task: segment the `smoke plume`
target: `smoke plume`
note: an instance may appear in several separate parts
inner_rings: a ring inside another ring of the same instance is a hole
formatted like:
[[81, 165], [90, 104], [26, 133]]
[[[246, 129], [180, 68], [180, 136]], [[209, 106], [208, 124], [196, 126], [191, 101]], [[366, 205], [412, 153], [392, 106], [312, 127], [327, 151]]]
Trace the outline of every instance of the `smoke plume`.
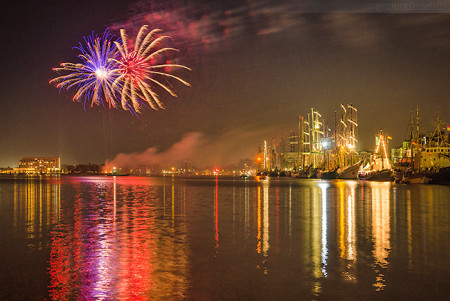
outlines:
[[213, 136], [208, 136], [199, 132], [192, 132], [184, 134], [179, 141], [175, 143], [166, 150], [162, 151], [155, 146], [150, 147], [141, 152], [136, 152], [127, 154], [123, 153], [118, 154], [113, 160], [105, 162], [105, 171], [111, 171], [113, 167], [126, 169], [147, 168], [161, 168], [161, 169], [181, 166], [182, 162], [187, 160], [191, 161], [193, 166], [201, 167], [213, 165], [217, 167], [235, 163], [242, 159], [255, 158], [258, 150], [258, 146], [261, 141], [268, 137], [275, 137], [276, 133], [285, 132], [281, 129], [276, 127], [271, 127], [251, 129], [251, 128], [238, 127], [227, 131], [219, 135]]

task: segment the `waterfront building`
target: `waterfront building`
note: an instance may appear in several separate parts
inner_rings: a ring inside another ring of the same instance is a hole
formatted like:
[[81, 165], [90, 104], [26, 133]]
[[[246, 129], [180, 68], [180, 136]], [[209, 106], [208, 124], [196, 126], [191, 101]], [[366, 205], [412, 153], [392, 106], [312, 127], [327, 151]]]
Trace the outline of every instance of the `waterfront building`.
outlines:
[[61, 169], [60, 162], [60, 157], [23, 157], [19, 162], [19, 166], [16, 170], [17, 173], [38, 174], [47, 174], [60, 173]]

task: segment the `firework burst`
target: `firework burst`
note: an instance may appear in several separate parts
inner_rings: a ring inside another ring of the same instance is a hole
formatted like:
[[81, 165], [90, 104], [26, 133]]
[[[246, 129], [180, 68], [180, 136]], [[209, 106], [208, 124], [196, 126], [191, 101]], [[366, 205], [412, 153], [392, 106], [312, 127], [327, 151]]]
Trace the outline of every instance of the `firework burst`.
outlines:
[[92, 107], [94, 104], [101, 105], [107, 103], [109, 107], [117, 107], [117, 97], [120, 93], [119, 89], [114, 85], [115, 82], [120, 75], [118, 72], [119, 66], [116, 59], [119, 55], [116, 45], [111, 41], [111, 36], [106, 30], [103, 35], [99, 37], [93, 34], [84, 38], [85, 46], [81, 43], [75, 48], [81, 52], [78, 56], [82, 62], [80, 63], [62, 63], [59, 68], [53, 68], [54, 71], [60, 74], [65, 74], [50, 80], [49, 84], [54, 84], [57, 88], [69, 90], [73, 87], [76, 91], [73, 100], [78, 101], [84, 100], [85, 105], [89, 103]]
[[[173, 90], [168, 86], [168, 79], [173, 79], [182, 83], [187, 86], [191, 85], [181, 78], [165, 71], [166, 69], [177, 68], [191, 69], [183, 65], [168, 63], [157, 63], [162, 61], [167, 52], [178, 51], [176, 48], [162, 47], [164, 41], [170, 38], [169, 36], [159, 35], [161, 29], [154, 29], [147, 33], [149, 27], [145, 25], [140, 28], [135, 40], [134, 47], [128, 43], [128, 38], [124, 29], [120, 29], [121, 41], [115, 41], [114, 43], [120, 54], [118, 58], [112, 58], [109, 60], [119, 67], [112, 71], [119, 74], [112, 84], [113, 90], [120, 90], [120, 101], [123, 109], [139, 113], [143, 105], [146, 103], [152, 108], [156, 110], [164, 107], [158, 95], [154, 90], [154, 86], [159, 86], [173, 96], [177, 96]], [[165, 80], [164, 84], [161, 80]]]

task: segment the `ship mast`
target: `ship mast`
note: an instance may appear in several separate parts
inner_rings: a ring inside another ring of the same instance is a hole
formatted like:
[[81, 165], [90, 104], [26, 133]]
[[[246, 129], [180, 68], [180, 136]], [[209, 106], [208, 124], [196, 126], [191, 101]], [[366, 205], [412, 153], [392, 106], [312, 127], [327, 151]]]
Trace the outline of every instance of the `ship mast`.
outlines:
[[387, 137], [388, 135], [381, 130], [380, 130], [377, 136], [376, 137], [376, 147], [373, 161], [376, 162], [377, 157], [378, 155], [381, 159], [381, 169], [389, 169], [391, 168], [387, 151]]
[[350, 160], [351, 160], [350, 164], [353, 164], [353, 154], [354, 156], [357, 140], [357, 125], [358, 127], [357, 120], [357, 109], [351, 104], [349, 104], [348, 107], [349, 111], [349, 115], [347, 119], [348, 127], [348, 147], [350, 155]]
[[420, 142], [421, 138], [420, 140], [420, 125], [419, 112], [419, 108], [417, 105], [416, 110], [416, 137], [417, 141], [416, 141], [418, 145], [422, 146]]
[[299, 116], [298, 125], [298, 138], [297, 153], [298, 167], [300, 170], [300, 166], [304, 166], [303, 162], [303, 159], [301, 155], [303, 147], [303, 118], [300, 114]]
[[346, 110], [345, 106], [341, 103], [340, 105], [341, 109], [341, 117], [339, 123], [339, 130], [338, 134], [339, 140], [339, 166], [342, 167], [346, 165], [346, 161], [345, 150], [347, 146], [347, 142], [346, 135], [347, 129], [346, 131], [347, 126], [345, 121], [346, 119]]
[[439, 117], [439, 112], [438, 114], [437, 112], [435, 121], [434, 123], [436, 127], [435, 126], [435, 131], [432, 138], [437, 137], [437, 145], [435, 146], [440, 146], [443, 144], [444, 140], [441, 129], [442, 122]]
[[[310, 120], [310, 115], [308, 112], [307, 117], [304, 121], [303, 125], [303, 141], [305, 153], [306, 153], [303, 162], [305, 168], [305, 165], [311, 166], [311, 144], [310, 127], [309, 118]], [[306, 159], [306, 156], [308, 156], [308, 159]]]
[[411, 111], [411, 117], [410, 115], [411, 123], [410, 141], [410, 152], [411, 162], [411, 166], [414, 170], [414, 160], [413, 151], [414, 133], [414, 125], [413, 114]]

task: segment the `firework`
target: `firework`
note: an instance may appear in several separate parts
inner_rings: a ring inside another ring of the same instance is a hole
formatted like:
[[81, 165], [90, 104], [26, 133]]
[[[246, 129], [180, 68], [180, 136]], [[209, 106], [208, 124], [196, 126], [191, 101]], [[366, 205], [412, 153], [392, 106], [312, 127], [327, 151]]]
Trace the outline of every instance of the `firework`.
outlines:
[[60, 74], [65, 74], [50, 80], [50, 84], [55, 84], [57, 88], [69, 90], [73, 87], [76, 91], [73, 100], [78, 101], [84, 100], [85, 105], [90, 102], [91, 107], [95, 104], [100, 105], [107, 103], [109, 107], [117, 107], [117, 96], [121, 91], [113, 84], [120, 75], [118, 72], [119, 66], [116, 59], [119, 55], [116, 45], [111, 41], [111, 36], [106, 30], [103, 35], [99, 37], [93, 34], [84, 38], [85, 47], [80, 42], [79, 47], [74, 47], [81, 52], [78, 56], [82, 62], [80, 63], [62, 63], [59, 68], [53, 68], [54, 71]]
[[119, 67], [113, 71], [120, 74], [113, 82], [112, 87], [115, 90], [120, 90], [120, 101], [123, 109], [139, 113], [144, 103], [146, 103], [152, 108], [156, 110], [164, 107], [157, 94], [154, 89], [155, 85], [161, 87], [171, 95], [175, 97], [177, 96], [171, 88], [166, 83], [168, 79], [174, 79], [190, 87], [190, 84], [181, 78], [172, 74], [165, 72], [166, 69], [175, 68], [182, 68], [190, 70], [188, 67], [182, 65], [169, 63], [157, 63], [162, 61], [167, 52], [178, 51], [176, 48], [162, 47], [165, 40], [171, 38], [168, 36], [160, 35], [161, 29], [154, 29], [147, 33], [149, 27], [145, 25], [140, 28], [136, 38], [134, 45], [129, 45], [127, 36], [124, 29], [120, 29], [121, 40], [114, 43], [120, 54], [118, 58], [111, 58], [111, 61]]

